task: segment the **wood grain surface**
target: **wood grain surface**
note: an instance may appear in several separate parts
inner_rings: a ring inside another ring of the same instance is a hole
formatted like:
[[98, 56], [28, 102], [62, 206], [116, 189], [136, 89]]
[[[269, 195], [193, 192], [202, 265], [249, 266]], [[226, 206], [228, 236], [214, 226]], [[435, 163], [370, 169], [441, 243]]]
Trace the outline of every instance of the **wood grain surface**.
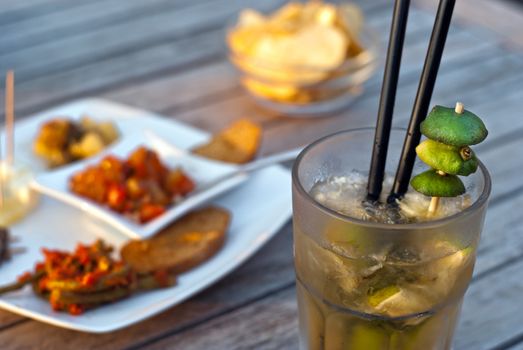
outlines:
[[[241, 8], [250, 7], [268, 11], [281, 5], [285, 0], [147, 0], [96, 0], [86, 1], [52, 0], [0, 0], [0, 72], [14, 67], [17, 77], [17, 117], [23, 118], [35, 112], [75, 98], [97, 96], [147, 109], [210, 131], [216, 131], [234, 120], [246, 117], [261, 123], [264, 128], [262, 154], [269, 154], [308, 143], [322, 136], [342, 129], [374, 125], [383, 68], [366, 83], [364, 93], [347, 109], [324, 118], [313, 119], [291, 118], [261, 108], [240, 88], [236, 74], [227, 61], [223, 39], [225, 27]], [[473, 280], [466, 296], [460, 323], [455, 339], [454, 349], [479, 350], [523, 349], [522, 299], [523, 281], [523, 227], [520, 223], [523, 204], [522, 157], [523, 141], [523, 9], [513, 4], [491, 0], [459, 0], [432, 102], [449, 105], [459, 99], [484, 118], [490, 133], [489, 138], [475, 150], [491, 172], [494, 186]], [[0, 310], [0, 349], [297, 349], [297, 321], [292, 254], [292, 226], [290, 222], [269, 243], [237, 270], [193, 298], [150, 319], [116, 332], [94, 335], [57, 328]], [[409, 117], [434, 17], [434, 1], [415, 0], [410, 14], [394, 122], [398, 126], [405, 126]], [[369, 23], [380, 35], [384, 51], [393, 3], [388, 0], [359, 0]]]

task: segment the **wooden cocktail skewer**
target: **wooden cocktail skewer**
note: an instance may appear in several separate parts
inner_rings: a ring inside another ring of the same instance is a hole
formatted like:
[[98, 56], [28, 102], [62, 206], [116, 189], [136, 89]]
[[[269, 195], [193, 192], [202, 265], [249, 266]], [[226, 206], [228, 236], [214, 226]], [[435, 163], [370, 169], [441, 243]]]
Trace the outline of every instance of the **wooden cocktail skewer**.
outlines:
[[14, 165], [14, 74], [13, 70], [9, 70], [7, 73], [5, 85], [6, 86], [5, 95], [5, 101], [6, 133], [6, 159], [8, 167]]
[[[4, 170], [0, 168], [0, 210], [4, 209], [3, 208], [4, 202]], [[1, 156], [0, 157], [0, 167], [2, 167], [1, 160]], [[0, 143], [0, 155], [1, 155], [1, 142]]]
[[13, 165], [14, 161], [14, 72], [10, 69], [7, 73], [5, 83], [5, 116], [6, 120], [5, 125], [6, 154], [4, 165], [4, 169], [2, 169], [2, 176], [0, 176], [0, 208], [2, 208], [4, 203], [4, 181], [11, 166]]
[[[427, 217], [433, 217], [437, 211], [439, 206], [440, 201], [440, 197], [431, 197], [431, 200], [428, 209]], [[464, 110], [464, 104], [460, 102], [457, 102], [455, 107], [455, 111], [458, 115], [463, 114]], [[441, 170], [437, 170], [438, 175], [442, 176], [446, 176], [447, 174]]]

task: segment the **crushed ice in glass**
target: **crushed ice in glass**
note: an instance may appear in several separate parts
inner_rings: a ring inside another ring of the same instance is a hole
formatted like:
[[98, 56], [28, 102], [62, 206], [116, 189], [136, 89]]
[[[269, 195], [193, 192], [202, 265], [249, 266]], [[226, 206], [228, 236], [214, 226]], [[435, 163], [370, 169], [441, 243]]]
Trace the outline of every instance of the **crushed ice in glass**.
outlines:
[[435, 216], [427, 219], [427, 210], [431, 198], [414, 191], [409, 191], [401, 201], [391, 205], [386, 203], [386, 198], [390, 191], [393, 181], [393, 176], [386, 176], [383, 185], [382, 197], [379, 202], [366, 201], [367, 189], [367, 175], [361, 172], [354, 171], [344, 176], [333, 176], [315, 183], [310, 192], [311, 196], [318, 202], [327, 207], [342, 214], [361, 220], [391, 224], [399, 224], [425, 221], [449, 216], [458, 213], [470, 205], [470, 197], [466, 194], [462, 196], [450, 198], [441, 198], [439, 208]]

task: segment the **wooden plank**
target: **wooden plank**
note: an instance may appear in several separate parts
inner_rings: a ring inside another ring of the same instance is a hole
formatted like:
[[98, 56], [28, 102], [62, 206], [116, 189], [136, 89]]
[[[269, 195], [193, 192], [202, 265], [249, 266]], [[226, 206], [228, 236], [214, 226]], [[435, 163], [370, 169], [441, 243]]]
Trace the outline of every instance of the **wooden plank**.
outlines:
[[194, 106], [216, 102], [220, 99], [229, 99], [233, 93], [243, 94], [239, 90], [239, 85], [236, 73], [231, 65], [225, 59], [219, 59], [190, 70], [184, 71], [174, 75], [169, 75], [139, 84], [130, 84], [104, 93], [101, 97], [123, 103], [138, 106], [144, 109], [161, 113], [168, 110], [173, 113], [190, 109]]
[[[0, 6], [0, 29], [4, 25], [13, 23], [24, 19], [37, 17], [52, 12], [56, 12], [81, 4], [81, 2], [66, 0], [17, 0], [15, 1], [4, 1]], [[100, 0], [92, 0], [93, 2]]]
[[207, 0], [190, 7], [181, 9], [171, 8], [159, 13], [137, 18], [129, 22], [118, 23], [100, 28], [93, 28], [87, 32], [72, 36], [47, 42], [14, 52], [0, 55], [0, 70], [15, 69], [20, 82], [36, 76], [40, 76], [69, 69], [98, 60], [106, 59], [113, 56], [124, 55], [137, 50], [180, 39], [185, 40], [193, 34], [211, 30], [222, 29], [227, 19], [245, 6], [251, 6], [255, 8], [270, 9], [282, 4], [282, 0], [269, 0], [262, 3], [257, 3], [253, 0]]
[[[456, 20], [467, 25], [475, 25], [480, 35], [485, 36], [485, 29], [488, 28], [492, 32], [497, 34], [497, 38], [508, 46], [519, 50], [523, 50], [523, 11], [520, 3], [508, 1], [470, 0], [462, 0], [456, 2], [455, 11], [454, 11]], [[434, 11], [436, 2], [429, 0], [414, 0], [413, 3], [420, 7], [432, 10]]]
[[173, 7], [180, 10], [184, 5], [191, 5], [185, 0], [151, 0], [146, 2], [138, 0], [106, 0], [102, 3], [96, 2], [80, 2], [80, 5], [49, 13], [45, 15], [32, 17], [13, 23], [0, 26], [4, 37], [0, 43], [0, 53], [11, 53], [23, 48], [67, 37], [91, 30], [94, 28], [99, 29], [106, 26], [161, 12]]
[[116, 88], [122, 84], [128, 85], [136, 85], [145, 80], [196, 68], [205, 63], [216, 60], [221, 43], [216, 41], [217, 30], [210, 35], [206, 33], [152, 48], [146, 51], [139, 51], [127, 54], [125, 58], [115, 57], [93, 64], [80, 67], [73, 70], [58, 73], [34, 79], [29, 82], [17, 84], [17, 105], [18, 115], [22, 116], [50, 106], [76, 98], [97, 94]]
[[509, 350], [523, 350], [523, 335], [521, 334], [519, 334], [518, 338], [513, 340], [516, 343], [511, 343], [511, 345], [507, 347], [495, 349], [498, 350], [506, 349]]
[[[491, 207], [496, 207], [494, 214], [489, 213], [487, 217], [487, 224], [483, 234], [480, 247], [478, 252], [481, 256], [476, 265], [476, 271], [480, 276], [496, 268], [500, 261], [508, 261], [521, 257], [523, 250], [523, 227], [519, 223], [521, 219], [520, 203], [523, 203], [523, 184], [521, 180], [521, 169], [523, 165], [521, 160], [512, 161], [514, 150], [523, 149], [523, 137], [497, 147], [486, 150], [477, 154], [491, 172], [493, 188]], [[499, 218], [492, 217], [499, 214]], [[523, 136], [523, 130], [520, 135]]]
[[142, 348], [147, 349], [168, 349], [174, 346], [183, 350], [216, 349], [238, 350], [245, 349], [297, 349], [298, 343], [298, 318], [294, 286], [230, 313], [187, 331]]
[[[487, 276], [472, 284], [467, 293], [464, 303], [461, 321], [458, 327], [454, 344], [456, 349], [492, 349], [506, 340], [523, 331], [521, 324], [521, 315], [519, 307], [521, 299], [521, 291], [523, 287], [523, 260], [519, 259], [516, 263], [508, 265], [496, 272]], [[519, 205], [523, 204], [523, 200], [518, 200]]]
[[0, 313], [0, 332], [5, 329], [9, 327], [17, 324], [24, 320], [24, 323], [27, 319], [24, 317], [5, 311], [1, 310]]

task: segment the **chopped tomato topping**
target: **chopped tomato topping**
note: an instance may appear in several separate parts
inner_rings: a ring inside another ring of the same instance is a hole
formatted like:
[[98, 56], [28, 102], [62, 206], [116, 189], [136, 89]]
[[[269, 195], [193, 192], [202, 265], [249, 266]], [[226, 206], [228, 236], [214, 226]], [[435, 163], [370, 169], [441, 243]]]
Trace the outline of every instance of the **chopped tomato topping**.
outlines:
[[88, 167], [84, 170], [75, 174], [71, 177], [69, 187], [74, 193], [104, 205], [115, 211], [137, 219], [142, 223], [149, 221], [162, 214], [175, 198], [186, 195], [195, 189], [195, 182], [179, 168], [172, 170], [168, 169], [161, 161], [157, 153], [145, 147], [138, 147], [125, 161], [113, 156], [108, 156], [102, 159], [99, 164]]
[[124, 208], [126, 197], [126, 190], [125, 186], [118, 184], [112, 184], [108, 187], [107, 196], [107, 203], [110, 208], [119, 211]]

